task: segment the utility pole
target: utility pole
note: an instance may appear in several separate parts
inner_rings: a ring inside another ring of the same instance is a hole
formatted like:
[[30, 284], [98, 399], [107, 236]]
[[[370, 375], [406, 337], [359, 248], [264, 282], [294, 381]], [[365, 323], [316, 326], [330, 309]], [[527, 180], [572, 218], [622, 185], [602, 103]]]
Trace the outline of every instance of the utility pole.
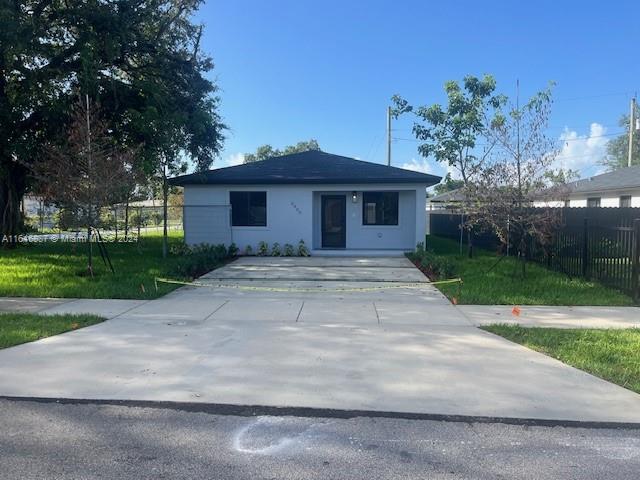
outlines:
[[635, 118], [636, 100], [635, 95], [631, 100], [630, 106], [629, 129], [628, 155], [628, 167], [632, 167], [633, 147], [633, 138], [635, 127]]
[[391, 107], [388, 107], [387, 110], [387, 165], [391, 167], [391, 139], [392, 141], [391, 134]]

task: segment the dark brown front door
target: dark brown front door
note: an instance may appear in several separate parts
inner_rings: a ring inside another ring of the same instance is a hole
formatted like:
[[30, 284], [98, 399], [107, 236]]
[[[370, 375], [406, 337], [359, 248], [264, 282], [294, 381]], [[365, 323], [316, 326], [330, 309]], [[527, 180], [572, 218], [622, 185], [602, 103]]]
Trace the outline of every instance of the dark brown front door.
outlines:
[[346, 248], [346, 195], [322, 195], [321, 200], [321, 224], [322, 238], [322, 248]]

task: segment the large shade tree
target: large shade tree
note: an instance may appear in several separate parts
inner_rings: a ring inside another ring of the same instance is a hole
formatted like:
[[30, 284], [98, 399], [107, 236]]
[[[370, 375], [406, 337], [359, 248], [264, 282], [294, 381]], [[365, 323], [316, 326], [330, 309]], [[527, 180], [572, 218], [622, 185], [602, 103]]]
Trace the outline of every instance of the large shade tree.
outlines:
[[141, 145], [140, 155], [147, 174], [153, 175], [160, 171], [174, 171], [187, 160], [191, 160], [197, 169], [207, 169], [222, 146], [224, 126], [217, 112], [219, 102], [215, 84], [205, 76], [213, 67], [212, 59], [200, 50], [202, 27], [193, 23], [192, 16], [203, 0], [136, 0], [67, 2], [62, 0], [27, 0], [0, 2], [0, 163], [0, 226], [2, 234], [13, 236], [20, 228], [20, 201], [28, 186], [30, 164], [43, 144], [63, 135], [69, 126], [64, 124], [78, 91], [101, 105], [101, 111], [113, 134], [122, 144]]
[[317, 140], [313, 139], [306, 141], [301, 141], [293, 145], [290, 145], [281, 150], [276, 148], [275, 150], [271, 145], [267, 144], [261, 146], [257, 148], [255, 153], [251, 153], [245, 154], [244, 163], [250, 163], [267, 159], [272, 157], [297, 153], [313, 150], [314, 151], [320, 151], [321, 149]]

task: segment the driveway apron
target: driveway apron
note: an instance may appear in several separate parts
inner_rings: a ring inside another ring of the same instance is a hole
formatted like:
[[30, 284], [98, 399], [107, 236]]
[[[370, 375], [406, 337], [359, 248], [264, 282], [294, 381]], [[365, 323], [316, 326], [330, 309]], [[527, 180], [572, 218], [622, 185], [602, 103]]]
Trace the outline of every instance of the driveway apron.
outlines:
[[0, 395], [96, 399], [184, 401], [252, 405], [283, 406], [562, 420], [640, 422], [640, 396], [477, 328], [455, 307], [405, 258], [325, 257], [295, 258], [245, 257], [200, 278], [197, 282], [154, 301], [120, 304], [115, 307], [80, 300], [54, 306], [41, 313], [90, 310], [94, 304], [111, 319], [101, 324], [0, 351]]

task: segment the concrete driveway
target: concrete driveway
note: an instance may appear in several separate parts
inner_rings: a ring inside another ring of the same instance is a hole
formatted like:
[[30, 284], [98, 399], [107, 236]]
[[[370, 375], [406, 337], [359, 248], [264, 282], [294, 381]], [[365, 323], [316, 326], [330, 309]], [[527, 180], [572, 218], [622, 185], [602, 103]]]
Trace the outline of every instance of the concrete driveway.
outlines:
[[0, 351], [0, 395], [81, 398], [186, 401], [250, 405], [283, 406], [565, 420], [635, 422], [640, 420], [640, 396], [474, 327], [457, 307], [453, 307], [405, 258], [312, 258], [306, 259], [245, 258], [201, 278], [196, 286], [183, 288], [155, 301], [76, 301], [48, 308], [44, 313], [94, 311], [112, 317], [108, 322], [48, 339]]

